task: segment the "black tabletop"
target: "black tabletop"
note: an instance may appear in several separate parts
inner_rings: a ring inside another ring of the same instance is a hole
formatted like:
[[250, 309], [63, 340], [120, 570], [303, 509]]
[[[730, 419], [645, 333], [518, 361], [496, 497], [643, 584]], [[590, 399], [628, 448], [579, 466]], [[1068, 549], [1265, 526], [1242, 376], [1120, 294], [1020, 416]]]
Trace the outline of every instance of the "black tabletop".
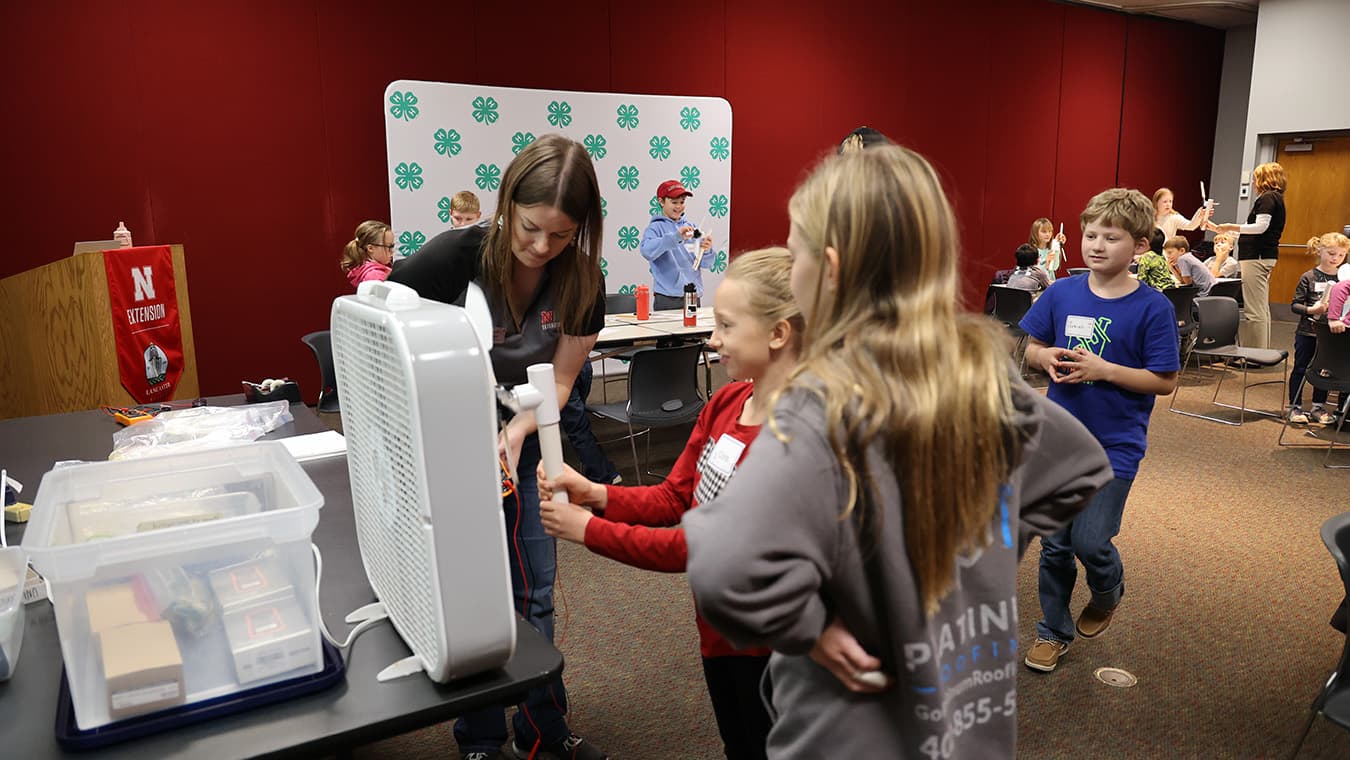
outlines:
[[[562, 671], [562, 655], [537, 631], [518, 619], [515, 654], [505, 667], [446, 685], [437, 685], [421, 674], [378, 684], [376, 673], [411, 653], [390, 625], [380, 624], [360, 635], [350, 651], [345, 682], [323, 692], [97, 751], [98, 757], [200, 758], [328, 754], [444, 721], [469, 710], [488, 705], [513, 703], [529, 688]], [[0, 684], [0, 756], [28, 759], [90, 753], [66, 753], [55, 741], [55, 716], [61, 666], [61, 653], [52, 606], [46, 602], [27, 605], [27, 622], [17, 667], [11, 680]], [[320, 607], [330, 632], [343, 639], [350, 628], [343, 620], [347, 612], [375, 600], [358, 552], [345, 456], [305, 463], [303, 467], [326, 498], [313, 539], [324, 555]], [[59, 460], [105, 460], [118, 425], [101, 410], [0, 421], [0, 464], [25, 486], [21, 500], [32, 502], [42, 474]], [[292, 404], [294, 421], [266, 436], [270, 439], [320, 432], [328, 428], [303, 404]], [[242, 395], [208, 400], [221, 404], [242, 403]], [[8, 524], [10, 543], [18, 543], [19, 526]]]

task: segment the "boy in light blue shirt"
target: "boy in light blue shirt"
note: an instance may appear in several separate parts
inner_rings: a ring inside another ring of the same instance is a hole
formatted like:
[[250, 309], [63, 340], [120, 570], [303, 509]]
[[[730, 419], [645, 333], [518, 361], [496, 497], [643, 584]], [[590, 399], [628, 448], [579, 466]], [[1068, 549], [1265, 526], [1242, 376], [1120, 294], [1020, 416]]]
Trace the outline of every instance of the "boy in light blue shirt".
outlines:
[[[1047, 395], [1082, 422], [1106, 450], [1114, 472], [1114, 478], [1066, 528], [1042, 541], [1038, 590], [1044, 619], [1037, 624], [1037, 638], [1024, 660], [1029, 669], [1052, 672], [1076, 635], [1091, 639], [1105, 632], [1124, 593], [1122, 561], [1112, 540], [1119, 531], [1126, 499], [1147, 445], [1147, 429], [1155, 397], [1173, 392], [1179, 369], [1179, 345], [1173, 306], [1165, 296], [1130, 276], [1128, 268], [1134, 256], [1147, 252], [1154, 223], [1152, 202], [1138, 191], [1117, 188], [1095, 195], [1081, 215], [1083, 255], [1089, 276], [1059, 279], [1037, 300], [1020, 325], [1030, 335], [1026, 362], [1044, 369], [1052, 380]], [[1079, 562], [1083, 563], [1092, 599], [1074, 623], [1068, 607]]]
[[712, 238], [700, 237], [697, 246], [698, 254], [691, 252], [688, 242], [695, 237], [696, 229], [684, 215], [686, 199], [693, 196], [678, 180], [668, 180], [659, 185], [656, 196], [661, 206], [661, 214], [653, 216], [641, 239], [639, 252], [648, 260], [653, 279], [653, 309], [683, 309], [685, 286], [692, 282], [697, 296], [701, 299], [703, 288], [701, 269], [711, 270], [714, 257], [706, 254], [711, 250]]

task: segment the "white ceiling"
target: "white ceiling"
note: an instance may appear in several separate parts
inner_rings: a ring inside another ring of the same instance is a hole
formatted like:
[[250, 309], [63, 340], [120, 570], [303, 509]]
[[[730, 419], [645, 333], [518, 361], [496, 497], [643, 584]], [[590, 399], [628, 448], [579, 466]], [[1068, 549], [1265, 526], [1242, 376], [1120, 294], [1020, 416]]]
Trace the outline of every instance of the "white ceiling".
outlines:
[[1257, 11], [1259, 0], [1069, 0], [1078, 4], [1108, 8], [1126, 13], [1155, 16], [1190, 22], [1222, 29], [1255, 24], [1257, 20]]

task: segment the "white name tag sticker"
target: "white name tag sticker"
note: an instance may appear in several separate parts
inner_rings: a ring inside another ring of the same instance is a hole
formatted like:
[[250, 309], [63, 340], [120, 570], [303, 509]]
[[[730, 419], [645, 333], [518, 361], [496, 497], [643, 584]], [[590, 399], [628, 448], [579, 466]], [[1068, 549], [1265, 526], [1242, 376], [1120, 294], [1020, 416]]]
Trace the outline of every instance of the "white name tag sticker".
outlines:
[[1071, 315], [1066, 318], [1065, 329], [1065, 336], [1086, 339], [1092, 338], [1094, 334], [1095, 318], [1084, 316], [1075, 316]]
[[1321, 282], [1316, 282], [1314, 285], [1314, 289], [1316, 293], [1320, 294], [1325, 292], [1329, 284], [1328, 282], [1323, 281]]
[[725, 476], [730, 476], [733, 472], [745, 447], [745, 443], [732, 437], [727, 434], [723, 434], [716, 443], [708, 461], [709, 466], [715, 471]]

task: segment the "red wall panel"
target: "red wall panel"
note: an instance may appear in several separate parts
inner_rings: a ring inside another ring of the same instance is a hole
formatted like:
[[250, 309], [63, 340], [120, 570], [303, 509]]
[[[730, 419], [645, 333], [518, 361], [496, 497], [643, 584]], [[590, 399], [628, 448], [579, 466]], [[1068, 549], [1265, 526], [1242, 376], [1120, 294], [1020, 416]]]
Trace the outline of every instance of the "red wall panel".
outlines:
[[408, 0], [371, 4], [352, 0], [184, 4], [162, 0], [0, 3], [0, 22], [14, 32], [0, 54], [0, 83], [22, 116], [8, 121], [0, 152], [7, 168], [6, 208], [26, 225], [22, 252], [0, 260], [0, 277], [65, 256], [73, 240], [102, 238], [124, 219], [140, 241], [185, 243], [203, 392], [232, 392], [243, 377], [296, 376], [312, 399], [318, 372], [298, 336], [325, 323], [331, 298], [349, 290], [335, 260], [358, 221], [388, 216], [382, 99], [389, 80], [413, 79], [566, 89], [727, 97], [734, 110], [732, 244], [739, 250], [786, 239], [786, 200], [807, 169], [855, 126], [867, 123], [928, 156], [943, 178], [961, 225], [967, 295], [981, 295], [990, 270], [1005, 266], [1031, 218], [1050, 212], [1070, 229], [1089, 195], [1115, 183], [1176, 186], [1185, 211], [1210, 159], [1222, 48], [1221, 32], [1035, 0], [973, 0], [956, 4], [868, 0], [837, 13], [808, 0], [690, 0], [673, 20], [662, 8], [607, 0], [583, 0], [559, 14], [553, 2], [477, 3], [443, 6]]

